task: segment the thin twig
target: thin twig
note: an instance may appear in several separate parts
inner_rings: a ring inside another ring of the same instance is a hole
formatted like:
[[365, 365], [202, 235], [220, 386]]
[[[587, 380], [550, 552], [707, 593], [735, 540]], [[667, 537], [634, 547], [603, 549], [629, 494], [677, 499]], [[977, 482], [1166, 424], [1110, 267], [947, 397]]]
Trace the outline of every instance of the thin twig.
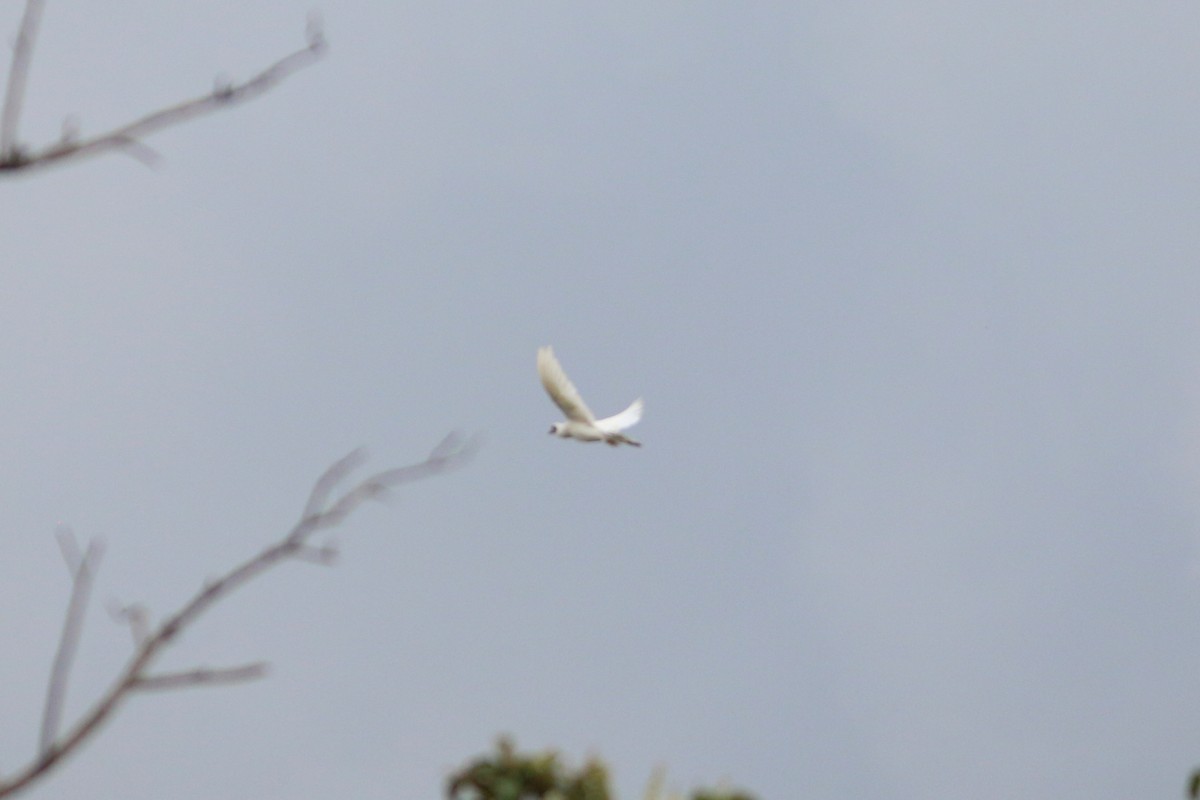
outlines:
[[[145, 136], [215, 110], [236, 105], [261, 95], [295, 72], [317, 61], [327, 49], [325, 39], [310, 23], [308, 44], [303, 48], [279, 60], [245, 82], [238, 84], [221, 84], [209, 93], [148, 114], [137, 120], [91, 138], [66, 138], [37, 152], [23, 152], [14, 142], [13, 147], [0, 151], [0, 171], [16, 171], [52, 165], [70, 159], [83, 157], [113, 150], [124, 152], [145, 163], [154, 164], [158, 155], [140, 140]], [[11, 99], [11, 94], [6, 100], [6, 108]]]
[[9, 73], [3, 111], [0, 115], [0, 161], [6, 162], [20, 158], [17, 141], [18, 127], [31, 60], [33, 47], [45, 0], [27, 0], [14, 45], [12, 60]]
[[[464, 465], [478, 449], [479, 439], [465, 439], [452, 435], [443, 440], [425, 461], [405, 468], [388, 470], [369, 476], [326, 505], [306, 512], [287, 535], [217, 579], [205, 584], [199, 592], [142, 638], [129, 662], [112, 685], [69, 731], [47, 744], [34, 760], [0, 783], [0, 798], [9, 796], [37, 781], [96, 732], [127, 697], [141, 688], [174, 688], [160, 684], [177, 682], [181, 685], [192, 685], [197, 682], [167, 675], [153, 676], [147, 674], [154, 661], [180, 633], [212, 606], [250, 580], [282, 562], [309, 549], [308, 539], [317, 531], [337, 525], [368, 500], [378, 498], [386, 491], [406, 483]], [[337, 478], [345, 476], [347, 459], [342, 459], [327, 470], [314, 486], [314, 493], [337, 482]], [[195, 671], [181, 675], [197, 675]]]
[[82, 632], [82, 625], [94, 576], [104, 547], [99, 540], [91, 540], [81, 557], [74, 535], [67, 529], [60, 529], [58, 533], [59, 542], [72, 577], [72, 590], [60, 640], [51, 671], [44, 709], [39, 742], [39, 752], [44, 755], [48, 752], [58, 734], [70, 671]]
[[61, 523], [56, 527], [55, 537], [60, 549], [61, 554], [72, 578], [79, 569], [82, 563], [83, 555], [79, 549], [78, 542], [71, 528]]
[[166, 673], [139, 677], [132, 688], [138, 691], [160, 691], [208, 685], [225, 685], [250, 681], [263, 677], [267, 673], [268, 666], [264, 661], [250, 664], [226, 668], [212, 668], [204, 667], [182, 672]]
[[109, 609], [110, 616], [116, 621], [128, 624], [135, 648], [140, 647], [149, 634], [149, 623], [150, 619], [149, 612], [145, 606], [137, 603], [127, 606], [111, 603]]
[[330, 466], [314, 485], [303, 513], [305, 517], [318, 513], [328, 505], [329, 498], [334, 488], [352, 472], [365, 462], [366, 454], [363, 448], [357, 448]]
[[337, 549], [331, 544], [325, 544], [318, 547], [305, 545], [297, 549], [293, 555], [296, 559], [324, 566], [331, 565], [337, 561], [338, 553]]

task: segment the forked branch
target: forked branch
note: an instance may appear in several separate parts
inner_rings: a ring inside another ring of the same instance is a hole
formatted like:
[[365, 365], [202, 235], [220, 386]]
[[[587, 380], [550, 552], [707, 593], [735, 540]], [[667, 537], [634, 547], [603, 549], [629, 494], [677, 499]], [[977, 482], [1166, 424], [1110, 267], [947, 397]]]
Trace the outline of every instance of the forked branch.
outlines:
[[60, 528], [57, 535], [61, 551], [72, 579], [72, 592], [65, 617], [59, 645], [52, 667], [43, 715], [39, 746], [40, 752], [44, 753], [49, 749], [58, 734], [69, 674], [82, 630], [83, 616], [87, 606], [93, 581], [103, 550], [102, 544], [96, 539], [90, 542], [85, 553], [80, 554], [74, 535], [69, 529]]
[[336, 486], [364, 461], [359, 450], [333, 464], [316, 482], [299, 522], [282, 538], [205, 586], [181, 607], [156, 625], [151, 625], [145, 609], [136, 605], [119, 612], [129, 624], [134, 638], [134, 654], [108, 691], [63, 735], [58, 730], [70, 662], [80, 636], [82, 617], [100, 551], [94, 543], [81, 556], [73, 538], [60, 534], [60, 543], [72, 574], [73, 588], [59, 651], [50, 684], [39, 749], [34, 760], [0, 782], [0, 798], [10, 796], [36, 782], [95, 733], [127, 697], [138, 691], [160, 691], [208, 685], [223, 685], [256, 679], [265, 673], [266, 664], [256, 663], [230, 667], [202, 667], [177, 672], [153, 673], [150, 667], [181, 631], [193, 624], [206, 610], [258, 575], [289, 559], [330, 563], [333, 551], [329, 546], [314, 546], [310, 541], [317, 532], [335, 527], [366, 502], [380, 498], [396, 487], [462, 466], [477, 450], [478, 440], [449, 435], [422, 462], [373, 474], [337, 495]]
[[3, 109], [0, 113], [0, 153], [5, 161], [17, 151], [17, 128], [24, 97], [32, 55], [32, 50], [44, 5], [44, 0], [27, 0], [13, 48], [13, 57], [9, 73]]
[[220, 83], [209, 93], [150, 113], [134, 121], [93, 137], [78, 138], [70, 126], [65, 126], [62, 140], [38, 149], [28, 149], [19, 142], [19, 123], [38, 25], [45, 0], [26, 0], [26, 7], [15, 41], [3, 107], [0, 113], [0, 172], [14, 172], [61, 163], [65, 161], [111, 151], [122, 152], [150, 165], [158, 159], [155, 151], [143, 142], [143, 138], [160, 130], [225, 107], [233, 106], [261, 95], [295, 72], [319, 59], [327, 49], [317, 17], [310, 17], [307, 32], [307, 46], [277, 61], [247, 81], [240, 83]]

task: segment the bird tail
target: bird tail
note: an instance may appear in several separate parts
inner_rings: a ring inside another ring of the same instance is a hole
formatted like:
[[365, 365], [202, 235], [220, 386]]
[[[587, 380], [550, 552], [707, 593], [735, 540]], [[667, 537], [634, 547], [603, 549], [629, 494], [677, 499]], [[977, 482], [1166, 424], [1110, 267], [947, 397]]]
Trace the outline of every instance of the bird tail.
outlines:
[[622, 443], [637, 447], [643, 446], [640, 442], [635, 440], [620, 433], [612, 433], [605, 436], [605, 441], [611, 446], [615, 447]]

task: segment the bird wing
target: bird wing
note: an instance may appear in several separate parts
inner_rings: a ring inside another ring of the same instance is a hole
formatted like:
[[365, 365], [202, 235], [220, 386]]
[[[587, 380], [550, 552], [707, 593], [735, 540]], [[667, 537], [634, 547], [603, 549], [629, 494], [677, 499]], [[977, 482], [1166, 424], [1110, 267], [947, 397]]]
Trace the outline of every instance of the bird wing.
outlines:
[[644, 404], [642, 399], [638, 398], [625, 410], [617, 414], [594, 422], [597, 428], [606, 433], [614, 433], [631, 427], [641, 420]]
[[538, 372], [543, 386], [554, 402], [571, 421], [593, 424], [595, 420], [593, 415], [586, 405], [575, 387], [568, 378], [555, 357], [551, 347], [545, 346], [538, 349], [537, 360]]

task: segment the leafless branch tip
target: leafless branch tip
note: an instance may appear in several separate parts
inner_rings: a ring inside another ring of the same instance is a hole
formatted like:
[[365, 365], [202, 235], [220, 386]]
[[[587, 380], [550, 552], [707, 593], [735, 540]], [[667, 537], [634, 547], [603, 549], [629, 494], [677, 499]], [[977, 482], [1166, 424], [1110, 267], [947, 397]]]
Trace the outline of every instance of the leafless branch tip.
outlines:
[[256, 680], [265, 676], [269, 666], [264, 662], [256, 662], [236, 667], [216, 668], [203, 667], [180, 672], [141, 676], [135, 681], [133, 688], [139, 691], [162, 691], [213, 685], [228, 685]]
[[128, 625], [133, 641], [134, 648], [140, 647], [150, 633], [150, 617], [149, 610], [142, 604], [121, 605], [116, 603], [110, 603], [109, 608], [110, 616], [116, 621]]
[[72, 579], [72, 589], [58, 648], [52, 665], [43, 713], [39, 744], [40, 752], [45, 754], [58, 734], [65, 698], [69, 675], [82, 633], [83, 620], [90, 596], [93, 579], [103, 552], [103, 543], [96, 539], [90, 541], [85, 551], [81, 554], [73, 532], [61, 525], [55, 534]]
[[0, 111], [0, 172], [16, 172], [58, 164], [68, 160], [113, 151], [124, 153], [149, 166], [159, 163], [157, 153], [141, 141], [146, 136], [216, 110], [256, 98], [277, 85], [294, 73], [320, 59], [328, 48], [317, 16], [310, 15], [307, 25], [305, 46], [275, 62], [244, 82], [238, 83], [219, 78], [211, 92], [152, 112], [134, 121], [91, 137], [80, 137], [77, 125], [57, 142], [39, 149], [28, 148], [19, 142], [19, 121], [38, 24], [45, 0], [27, 0], [15, 45], [3, 107]]

